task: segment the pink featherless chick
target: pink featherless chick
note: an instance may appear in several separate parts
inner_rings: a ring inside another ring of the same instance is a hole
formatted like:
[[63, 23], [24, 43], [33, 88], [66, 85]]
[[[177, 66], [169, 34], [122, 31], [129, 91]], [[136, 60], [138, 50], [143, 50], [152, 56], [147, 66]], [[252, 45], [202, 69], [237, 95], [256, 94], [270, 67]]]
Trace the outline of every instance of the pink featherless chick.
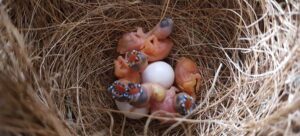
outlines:
[[[163, 111], [165, 112], [174, 114], [175, 117], [177, 114], [177, 113], [174, 107], [175, 107], [174, 104], [174, 100], [176, 95], [176, 91], [178, 91], [178, 89], [174, 87], [172, 87], [168, 90], [166, 90], [165, 98], [161, 101], [157, 101], [153, 100], [150, 102], [151, 106], [151, 113], [153, 113], [159, 111]], [[163, 116], [164, 113], [158, 113], [159, 116]]]
[[192, 111], [195, 107], [195, 101], [193, 97], [183, 92], [178, 94], [175, 93], [180, 91], [175, 87], [171, 87], [170, 89], [166, 91], [165, 97], [163, 101], [150, 101], [150, 103], [151, 113], [155, 115], [153, 116], [164, 117], [171, 117], [171, 118], [167, 120], [165, 119], [159, 120], [163, 123], [170, 123], [174, 122], [172, 119], [172, 117], [178, 117], [186, 115], [192, 112]]
[[119, 78], [120, 79], [125, 79], [131, 82], [135, 83], [139, 83], [141, 79], [140, 72], [141, 72], [145, 69], [148, 64], [148, 60], [146, 56], [141, 52], [134, 50], [133, 51], [127, 52], [125, 58], [124, 58], [121, 56], [120, 56], [114, 61], [115, 67], [115, 76]]
[[175, 93], [180, 91], [175, 87], [171, 87], [170, 89], [166, 89], [158, 84], [152, 83], [136, 84], [138, 83], [131, 83], [125, 80], [120, 80], [113, 83], [113, 85], [109, 87], [108, 91], [112, 94], [115, 99], [122, 102], [128, 102], [133, 106], [139, 108], [146, 107], [150, 107], [151, 112], [154, 116], [161, 117], [168, 117], [171, 119], [159, 119], [163, 123], [170, 123], [174, 122], [173, 117], [178, 117], [186, 115], [192, 112], [195, 107], [195, 102], [194, 98], [187, 94], [183, 92], [177, 94]]
[[171, 34], [173, 27], [173, 20], [170, 18], [165, 18], [159, 23], [151, 30], [147, 33], [144, 33], [141, 27], [138, 28], [136, 32], [131, 32], [124, 34], [121, 38], [118, 43], [117, 50], [120, 54], [124, 54], [129, 51], [135, 50], [140, 51], [140, 50], [144, 53], [149, 57], [149, 61], [154, 61], [161, 60], [168, 56], [173, 46], [173, 42], [167, 37]]
[[120, 79], [124, 79], [130, 81], [130, 82], [139, 83], [141, 81], [141, 77], [139, 72], [132, 70], [128, 65], [125, 59], [121, 56], [119, 56], [114, 62], [115, 66], [114, 73], [116, 77]]
[[151, 61], [156, 61], [161, 60], [167, 57], [170, 53], [173, 46], [173, 42], [167, 37], [171, 34], [173, 27], [173, 20], [169, 18], [165, 18], [159, 23], [150, 31], [146, 34], [148, 35], [145, 40], [144, 45], [141, 51], [147, 55], [150, 62]]
[[153, 35], [155, 36], [160, 40], [166, 39], [171, 33], [172, 32], [174, 23], [172, 19], [170, 18], [165, 18], [160, 22], [151, 30], [147, 33], [148, 36]]
[[170, 53], [173, 46], [173, 42], [169, 39], [167, 39], [159, 40], [156, 36], [152, 35], [145, 40], [144, 47], [141, 51], [146, 55], [147, 55], [148, 59], [150, 62], [157, 61], [161, 60], [167, 57]]
[[124, 54], [129, 51], [135, 50], [139, 51], [143, 47], [146, 36], [146, 35], [143, 31], [141, 27], [138, 27], [136, 32], [133, 32], [125, 33], [118, 42], [117, 48], [117, 52], [121, 54]]
[[175, 79], [176, 83], [180, 90], [181, 90], [194, 97], [195, 97], [195, 92], [199, 90], [200, 86], [201, 78], [198, 68], [197, 69], [197, 64], [193, 61], [192, 60], [185, 57], [181, 57], [177, 62], [175, 69]]

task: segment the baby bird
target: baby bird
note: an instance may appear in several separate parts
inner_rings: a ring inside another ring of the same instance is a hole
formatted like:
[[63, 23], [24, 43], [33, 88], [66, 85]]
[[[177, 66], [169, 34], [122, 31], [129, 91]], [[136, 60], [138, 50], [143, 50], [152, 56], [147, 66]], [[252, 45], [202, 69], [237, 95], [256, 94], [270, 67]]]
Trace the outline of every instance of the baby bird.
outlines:
[[161, 60], [167, 57], [169, 54], [173, 46], [173, 43], [168, 37], [171, 33], [173, 29], [173, 20], [170, 18], [164, 18], [161, 22], [157, 24], [154, 28], [147, 33], [148, 36], [147, 36], [145, 40], [144, 47], [142, 48], [142, 52], [146, 54], [148, 57], [149, 61], [156, 61]]
[[118, 80], [112, 83], [112, 85], [108, 87], [107, 91], [112, 95], [112, 98], [118, 101], [123, 102], [128, 102], [130, 98], [129, 99], [128, 84], [130, 83], [129, 81], [124, 79], [119, 79], [121, 80]]
[[117, 106], [120, 111], [131, 112], [129, 113], [124, 113], [125, 116], [131, 119], [139, 119], [144, 117], [144, 116], [133, 114], [132, 113], [144, 114], [148, 114], [148, 112], [149, 106], [145, 105], [144, 107], [136, 107], [131, 105], [130, 102], [131, 102], [137, 98], [139, 98], [141, 94], [141, 88], [139, 84], [130, 83], [129, 81], [123, 79], [115, 81], [110, 87], [109, 85], [108, 91], [112, 96]]
[[[180, 101], [175, 101], [176, 98], [175, 95], [176, 88], [174, 87], [168, 90], [157, 84], [151, 83], [146, 83], [141, 85], [139, 84], [128, 84], [128, 92], [136, 92], [131, 94], [127, 95], [129, 99], [126, 101], [128, 102], [132, 105], [137, 108], [148, 107], [150, 107], [152, 113], [158, 111], [159, 111], [159, 113], [154, 115], [161, 117], [173, 117], [181, 115], [176, 111], [175, 102], [182, 102]], [[167, 120], [160, 120], [163, 122], [167, 122]], [[181, 104], [176, 104], [179, 105], [183, 105]]]
[[[171, 87], [170, 89], [166, 91], [166, 94], [164, 99], [162, 100], [164, 101], [151, 101], [150, 105], [151, 113], [155, 113], [153, 114], [160, 117], [177, 117], [184, 116], [192, 112], [192, 111], [195, 107], [195, 101], [193, 97], [185, 93], [181, 93], [177, 94], [175, 93], [180, 91], [175, 87]], [[163, 123], [171, 123], [174, 121], [170, 120], [159, 120]]]
[[115, 76], [120, 79], [124, 79], [127, 80], [131, 82], [138, 83], [141, 81], [141, 77], [139, 72], [137, 71], [132, 70], [129, 65], [128, 65], [126, 60], [121, 56], [119, 56], [114, 62], [115, 67], [114, 72]]
[[166, 89], [157, 84], [151, 83], [140, 84], [138, 83], [132, 83], [126, 80], [122, 79], [123, 80], [118, 80], [114, 82], [110, 87], [109, 85], [108, 91], [112, 96], [115, 100], [122, 102], [127, 102], [136, 107], [146, 107], [148, 106], [150, 101], [155, 101], [160, 102], [164, 100], [165, 96]]
[[170, 18], [164, 18], [161, 22], [157, 24], [154, 28], [147, 33], [147, 35], [153, 35], [155, 36], [160, 40], [166, 39], [171, 33], [172, 32], [174, 23], [172, 19]]
[[151, 62], [161, 60], [167, 57], [169, 54], [173, 46], [173, 42], [171, 40], [167, 39], [159, 40], [156, 36], [152, 35], [145, 40], [144, 47], [141, 51], [145, 54], [147, 55], [149, 61]]
[[194, 97], [195, 97], [195, 91], [199, 90], [200, 86], [201, 77], [199, 71], [198, 71], [196, 63], [189, 59], [184, 57], [183, 57], [178, 60], [178, 61], [175, 68], [175, 80], [177, 85], [181, 90]]
[[125, 79], [135, 83], [139, 83], [141, 79], [140, 73], [145, 69], [148, 64], [148, 59], [146, 55], [141, 52], [134, 50], [133, 51], [127, 52], [126, 53], [125, 58], [124, 58], [121, 56], [118, 57], [117, 60], [114, 61], [115, 65], [115, 75], [120, 79]]
[[182, 115], [186, 115], [191, 113], [194, 108], [195, 110], [196, 105], [195, 104], [195, 99], [191, 96], [186, 93], [182, 92], [178, 94], [177, 93], [175, 100], [175, 108], [178, 113]]
[[118, 42], [117, 48], [117, 52], [121, 54], [124, 54], [129, 51], [136, 50], [140, 50], [143, 46], [146, 36], [146, 35], [143, 31], [141, 27], [138, 27], [136, 32], [133, 32], [125, 33]]
[[171, 34], [173, 27], [173, 20], [170, 18], [165, 18], [159, 23], [151, 30], [147, 33], [144, 33], [141, 27], [138, 28], [136, 32], [131, 32], [124, 34], [121, 38], [118, 43], [117, 50], [120, 54], [124, 54], [129, 51], [136, 50], [138, 51], [143, 50], [143, 54], [144, 53], [149, 57], [149, 61], [155, 61], [163, 59], [169, 54], [173, 45], [172, 41], [167, 37]]
[[177, 116], [180, 114], [177, 114], [175, 107], [174, 99], [176, 98], [176, 92], [179, 90], [175, 87], [172, 87], [168, 90], [166, 90], [166, 94], [164, 99], [162, 100], [164, 101], [151, 101], [151, 113], [153, 113], [159, 111], [164, 111], [157, 114], [155, 114], [159, 116], [163, 116], [167, 115], [165, 113], [169, 114], [169, 115], [171, 114], [175, 116]]
[[138, 92], [138, 91], [132, 91], [134, 90], [139, 90], [139, 91], [139, 95], [135, 95], [135, 97], [131, 97], [130, 104], [137, 107], [142, 107], [149, 106], [149, 103], [152, 101], [163, 101], [166, 96], [166, 89], [159, 85], [160, 84], [150, 83], [146, 83], [142, 84], [135, 84], [129, 85], [129, 90], [130, 90], [133, 92]]
[[183, 93], [175, 94], [180, 91], [175, 87], [171, 87], [170, 89], [166, 89], [161, 86], [157, 84], [151, 83], [140, 84], [136, 83], [132, 83], [122, 79], [116, 81], [108, 88], [108, 92], [111, 94], [114, 99], [120, 102], [126, 102], [137, 108], [148, 107], [150, 106], [151, 110], [151, 113], [158, 112], [160, 113], [154, 115], [157, 115], [163, 117], [176, 117], [189, 114], [195, 107], [195, 102], [194, 98], [186, 93], [182, 92]]
[[133, 50], [134, 51], [126, 52], [125, 58], [129, 67], [134, 71], [141, 72], [143, 72], [147, 66], [148, 64], [148, 59], [146, 55], [139, 51]]
[[108, 92], [112, 95], [113, 99], [114, 99], [120, 102], [127, 102], [135, 106], [136, 105], [142, 107], [147, 105], [147, 103], [150, 99], [151, 92], [145, 92], [144, 88], [143, 90], [141, 84], [135, 83], [133, 83], [127, 80], [121, 79], [116, 81], [112, 84], [112, 85], [107, 88]]
[[151, 111], [152, 113], [158, 111], [164, 111], [170, 113], [172, 113], [177, 116], [180, 115], [186, 115], [190, 113], [195, 107], [195, 99], [186, 93], [182, 92], [178, 94], [175, 93], [180, 91], [175, 87], [171, 87], [170, 89], [166, 91], [165, 98], [164, 97], [163, 101], [151, 101]]

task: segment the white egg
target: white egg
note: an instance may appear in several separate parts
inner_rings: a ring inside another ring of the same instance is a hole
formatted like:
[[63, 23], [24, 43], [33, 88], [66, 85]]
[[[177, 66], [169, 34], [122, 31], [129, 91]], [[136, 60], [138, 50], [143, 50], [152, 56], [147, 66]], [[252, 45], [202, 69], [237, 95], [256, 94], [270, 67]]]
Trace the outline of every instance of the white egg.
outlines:
[[145, 116], [139, 115], [138, 114], [141, 114], [147, 114], [149, 113], [149, 109], [148, 107], [138, 108], [135, 107], [126, 102], [122, 102], [116, 101], [115, 102], [119, 110], [122, 111], [130, 112], [139, 113], [137, 114], [135, 114], [128, 113], [124, 113], [124, 114], [127, 118], [134, 119], [140, 119], [144, 117]]
[[172, 85], [174, 81], [174, 77], [175, 77], [173, 68], [167, 63], [162, 61], [159, 61], [152, 63], [146, 67], [146, 68], [142, 74], [143, 83], [155, 83], [159, 84], [164, 87], [166, 88], [170, 88]]

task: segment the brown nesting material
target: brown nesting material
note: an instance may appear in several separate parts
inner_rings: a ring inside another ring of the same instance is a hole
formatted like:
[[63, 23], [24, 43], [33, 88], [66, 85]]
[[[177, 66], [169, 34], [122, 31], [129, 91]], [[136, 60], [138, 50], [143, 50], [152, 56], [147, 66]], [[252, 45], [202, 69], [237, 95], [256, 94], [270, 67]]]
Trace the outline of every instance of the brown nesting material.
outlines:
[[[300, 2], [296, 0], [282, 1], [268, 0], [262, 1], [222, 0], [189, 0], [179, 1], [163, 0], [128, 1], [88, 0], [4, 0], [0, 5], [1, 9], [0, 18], [0, 133], [7, 135], [132, 135], [232, 135], [299, 134], [299, 122], [300, 59], [299, 12]], [[162, 125], [151, 117], [140, 120], [125, 119], [122, 113], [117, 111], [113, 100], [108, 94], [106, 90], [109, 84], [115, 80], [113, 73], [113, 61], [117, 56], [116, 47], [118, 40], [123, 33], [136, 30], [136, 26], [142, 27], [147, 31], [153, 27], [158, 21], [169, 15], [174, 21], [174, 30], [170, 37], [174, 43], [171, 54], [164, 60], [174, 67], [178, 59], [183, 56], [190, 58], [198, 64], [202, 81], [200, 88], [196, 94], [198, 104], [194, 113], [182, 119], [178, 118], [176, 123], [172, 125]]]

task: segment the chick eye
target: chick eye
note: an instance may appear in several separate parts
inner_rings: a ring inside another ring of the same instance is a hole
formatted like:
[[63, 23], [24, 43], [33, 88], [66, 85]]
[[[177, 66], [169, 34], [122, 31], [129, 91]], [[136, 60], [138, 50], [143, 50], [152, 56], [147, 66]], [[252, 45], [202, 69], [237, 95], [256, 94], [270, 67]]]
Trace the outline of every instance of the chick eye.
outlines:
[[150, 42], [152, 44], [154, 44], [154, 39], [151, 39]]

